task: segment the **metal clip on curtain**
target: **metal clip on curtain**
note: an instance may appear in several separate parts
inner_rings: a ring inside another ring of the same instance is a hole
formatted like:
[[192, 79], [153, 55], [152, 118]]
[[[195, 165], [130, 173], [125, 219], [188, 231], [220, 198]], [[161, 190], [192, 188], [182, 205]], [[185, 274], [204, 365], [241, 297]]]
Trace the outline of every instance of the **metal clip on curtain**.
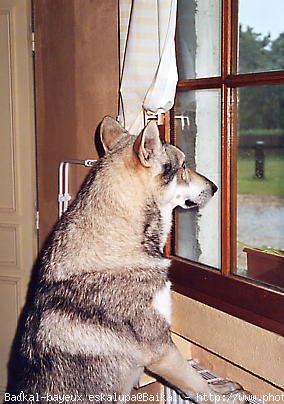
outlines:
[[165, 114], [162, 110], [160, 110], [156, 113], [152, 113], [149, 111], [144, 111], [145, 121], [146, 123], [152, 120], [156, 120], [158, 125], [162, 125], [164, 124]]

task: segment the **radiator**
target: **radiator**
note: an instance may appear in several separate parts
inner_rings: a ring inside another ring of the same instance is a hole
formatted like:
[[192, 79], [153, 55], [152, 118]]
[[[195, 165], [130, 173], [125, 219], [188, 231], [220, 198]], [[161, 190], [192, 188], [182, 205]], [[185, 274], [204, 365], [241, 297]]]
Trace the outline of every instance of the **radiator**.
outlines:
[[[171, 387], [165, 386], [164, 389], [165, 404], [189, 404], [190, 400], [184, 398], [173, 389]], [[224, 380], [224, 378], [220, 377], [214, 373], [206, 369], [199, 364], [193, 360], [188, 361], [192, 367], [206, 380], [210, 383]], [[251, 394], [245, 391], [244, 394], [248, 399], [248, 404], [264, 404], [261, 400]], [[206, 404], [206, 400], [202, 403]]]

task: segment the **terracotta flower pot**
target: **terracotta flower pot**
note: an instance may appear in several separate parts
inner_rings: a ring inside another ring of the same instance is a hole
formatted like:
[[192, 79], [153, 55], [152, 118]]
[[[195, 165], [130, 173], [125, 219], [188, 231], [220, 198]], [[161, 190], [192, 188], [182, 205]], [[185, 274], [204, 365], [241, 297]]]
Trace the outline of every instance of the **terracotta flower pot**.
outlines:
[[247, 257], [248, 277], [254, 279], [262, 281], [271, 285], [280, 287], [284, 289], [284, 256], [272, 254], [268, 252], [256, 249], [248, 248], [247, 247], [242, 250], [247, 253]]

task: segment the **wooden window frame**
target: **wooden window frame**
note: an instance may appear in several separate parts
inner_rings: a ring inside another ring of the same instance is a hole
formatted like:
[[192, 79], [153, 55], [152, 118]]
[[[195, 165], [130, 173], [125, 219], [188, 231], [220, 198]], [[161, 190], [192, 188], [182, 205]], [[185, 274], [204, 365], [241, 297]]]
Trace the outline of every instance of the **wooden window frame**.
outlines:
[[[231, 273], [231, 268], [235, 267], [236, 259], [236, 233], [232, 237], [232, 229], [236, 232], [236, 196], [237, 192], [236, 175], [233, 175], [233, 168], [236, 167], [237, 143], [236, 133], [237, 127], [236, 117], [237, 109], [236, 89], [240, 87], [277, 84], [284, 84], [284, 71], [278, 71], [244, 74], [236, 74], [237, 63], [238, 19], [238, 1], [232, 0], [222, 0], [222, 67], [221, 76], [215, 77], [192, 79], [178, 81], [177, 92], [195, 90], [219, 88], [222, 93], [222, 139], [221, 144], [222, 160], [221, 165], [222, 177], [221, 216], [222, 214], [221, 237], [222, 261], [220, 271], [198, 263], [183, 259], [174, 255], [175, 247], [176, 221], [173, 229], [172, 236], [165, 249], [165, 253], [172, 261], [170, 276], [174, 291], [218, 309], [248, 322], [284, 336], [284, 295], [280, 292], [250, 281], [250, 280]], [[166, 117], [165, 128], [165, 139], [175, 144], [174, 110]], [[233, 115], [233, 121], [229, 118]]]

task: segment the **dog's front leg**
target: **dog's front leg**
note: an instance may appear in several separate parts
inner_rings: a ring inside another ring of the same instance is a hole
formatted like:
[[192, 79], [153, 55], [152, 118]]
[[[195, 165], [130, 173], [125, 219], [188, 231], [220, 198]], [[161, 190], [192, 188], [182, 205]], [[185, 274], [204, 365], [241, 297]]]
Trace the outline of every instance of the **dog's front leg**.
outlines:
[[206, 380], [203, 379], [201, 375], [196, 372], [182, 356], [174, 344], [173, 344], [168, 347], [166, 352], [156, 361], [147, 366], [147, 368], [150, 372], [155, 374], [180, 390], [189, 398], [197, 402], [210, 402], [214, 403], [219, 402], [241, 404], [247, 402], [243, 397], [241, 386], [230, 381], [226, 381], [221, 385], [219, 386], [215, 384], [210, 387]]
[[147, 370], [159, 376], [166, 381], [186, 394], [190, 398], [197, 401], [197, 392], [204, 393], [209, 393], [208, 385], [205, 381], [188, 363], [182, 356], [174, 344], [171, 344], [168, 348], [166, 352], [156, 361], [147, 366]]

